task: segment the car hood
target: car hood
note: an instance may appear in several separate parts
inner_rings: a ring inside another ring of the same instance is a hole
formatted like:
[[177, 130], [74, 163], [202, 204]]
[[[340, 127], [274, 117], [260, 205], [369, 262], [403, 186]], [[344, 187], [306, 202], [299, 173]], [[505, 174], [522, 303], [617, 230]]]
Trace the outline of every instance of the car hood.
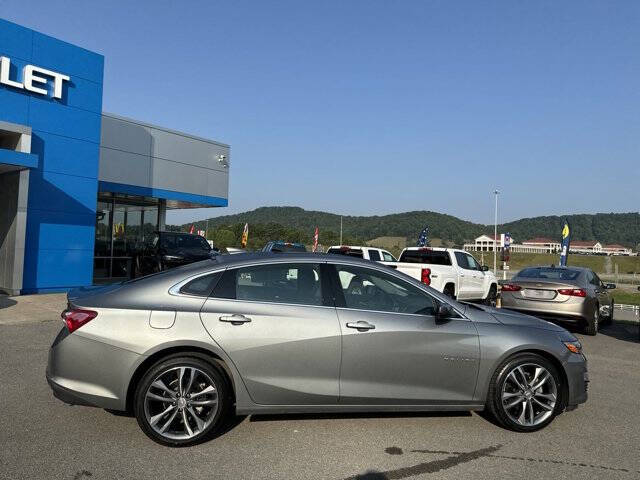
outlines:
[[546, 321], [533, 316], [524, 314], [506, 309], [500, 309], [482, 305], [472, 304], [467, 304], [467, 308], [476, 308], [484, 311], [489, 314], [499, 322], [504, 325], [536, 328], [560, 332], [567, 331], [564, 328], [551, 322]]

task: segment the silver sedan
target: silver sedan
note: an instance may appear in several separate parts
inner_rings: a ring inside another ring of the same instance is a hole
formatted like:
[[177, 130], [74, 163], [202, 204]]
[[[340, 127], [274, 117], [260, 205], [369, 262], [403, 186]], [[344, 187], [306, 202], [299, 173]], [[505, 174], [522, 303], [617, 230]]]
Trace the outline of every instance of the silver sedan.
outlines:
[[62, 315], [65, 324], [50, 349], [46, 376], [55, 396], [68, 403], [134, 412], [141, 429], [156, 442], [173, 447], [198, 443], [221, 431], [226, 418], [234, 414], [275, 414], [295, 412], [372, 412], [488, 410], [503, 427], [529, 433], [548, 425], [556, 415], [586, 401], [588, 377], [585, 358], [578, 340], [563, 328], [526, 315], [457, 302], [403, 274], [374, 263], [348, 257], [299, 253], [285, 255], [265, 253], [222, 256], [117, 285], [79, 289], [69, 293], [69, 306]]

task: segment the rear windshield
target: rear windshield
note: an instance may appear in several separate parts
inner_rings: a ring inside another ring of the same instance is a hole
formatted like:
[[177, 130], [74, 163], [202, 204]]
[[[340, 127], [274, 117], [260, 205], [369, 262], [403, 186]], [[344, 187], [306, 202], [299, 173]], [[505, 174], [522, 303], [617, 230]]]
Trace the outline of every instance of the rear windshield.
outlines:
[[358, 258], [363, 258], [363, 251], [360, 249], [338, 248], [331, 248], [327, 250], [327, 253], [332, 254], [337, 254], [355, 257]]
[[540, 267], [538, 268], [526, 268], [518, 273], [517, 277], [520, 278], [540, 279], [563, 280], [567, 280], [572, 281], [577, 279], [581, 273], [579, 270], [544, 267]]
[[421, 263], [447, 266], [452, 265], [450, 256], [447, 251], [419, 250], [406, 250], [401, 255], [399, 261], [409, 263]]
[[306, 252], [306, 248], [302, 245], [288, 244], [283, 244], [275, 243], [271, 248], [271, 252]]

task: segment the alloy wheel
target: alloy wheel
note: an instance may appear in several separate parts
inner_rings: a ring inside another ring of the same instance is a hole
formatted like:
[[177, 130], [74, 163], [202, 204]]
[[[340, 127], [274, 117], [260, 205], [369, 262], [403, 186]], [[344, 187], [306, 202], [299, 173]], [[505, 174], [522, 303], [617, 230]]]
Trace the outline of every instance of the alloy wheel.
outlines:
[[185, 440], [193, 438], [207, 429], [214, 420], [219, 407], [218, 391], [214, 381], [207, 373], [200, 369], [192, 366], [179, 366], [170, 368], [160, 373], [147, 388], [144, 399], [144, 412], [147, 422], [156, 433], [168, 439], [175, 440]]
[[525, 363], [514, 367], [506, 376], [502, 387], [501, 398], [501, 404], [504, 411], [510, 420], [521, 426], [528, 427], [537, 426], [553, 415], [556, 405], [558, 396], [556, 382], [552, 374], [543, 366], [533, 363]]

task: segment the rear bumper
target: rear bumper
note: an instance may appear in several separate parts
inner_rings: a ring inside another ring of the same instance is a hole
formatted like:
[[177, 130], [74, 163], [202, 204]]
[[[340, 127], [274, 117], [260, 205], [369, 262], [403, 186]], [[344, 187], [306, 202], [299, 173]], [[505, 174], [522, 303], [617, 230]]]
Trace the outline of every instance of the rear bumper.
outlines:
[[501, 306], [506, 309], [513, 310], [549, 320], [559, 320], [577, 323], [585, 319], [593, 318], [592, 305], [581, 298], [570, 302], [553, 302], [517, 299], [511, 294], [502, 294], [502, 299]]
[[108, 344], [84, 337], [76, 333], [70, 334], [63, 327], [50, 348], [46, 373], [46, 379], [55, 397], [68, 404], [90, 406], [120, 410], [126, 410], [126, 392], [129, 380], [129, 374], [140, 359], [140, 355]]

